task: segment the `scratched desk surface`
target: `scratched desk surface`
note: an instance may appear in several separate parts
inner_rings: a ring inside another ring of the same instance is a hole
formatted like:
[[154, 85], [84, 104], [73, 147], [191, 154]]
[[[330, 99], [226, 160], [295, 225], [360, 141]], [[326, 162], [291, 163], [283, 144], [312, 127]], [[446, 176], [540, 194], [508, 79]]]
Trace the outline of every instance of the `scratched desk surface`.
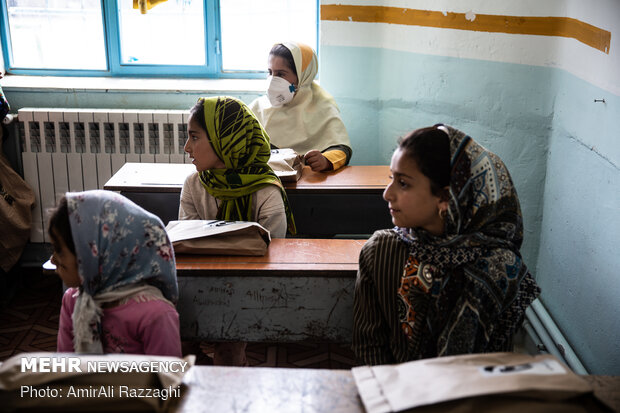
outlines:
[[292, 272], [308, 274], [314, 272], [336, 275], [340, 275], [345, 272], [354, 273], [358, 270], [359, 253], [366, 240], [324, 239], [289, 239], [272, 239], [265, 256], [176, 255], [176, 265], [179, 275], [203, 273], [207, 276], [216, 276], [225, 271], [233, 271], [241, 275], [253, 274], [262, 275], [268, 271], [270, 275], [279, 274], [291, 275]]
[[183, 412], [211, 411], [216, 412], [252, 412], [359, 413], [365, 412], [352, 375], [349, 370], [330, 370], [275, 368], [246, 368], [197, 366], [189, 370], [183, 381], [188, 387], [176, 411]]

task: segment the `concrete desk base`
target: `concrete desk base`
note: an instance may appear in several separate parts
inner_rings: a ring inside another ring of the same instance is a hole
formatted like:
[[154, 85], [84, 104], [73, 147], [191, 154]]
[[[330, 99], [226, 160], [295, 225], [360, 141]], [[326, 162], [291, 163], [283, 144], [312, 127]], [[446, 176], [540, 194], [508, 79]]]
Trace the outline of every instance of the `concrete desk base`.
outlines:
[[201, 256], [177, 255], [177, 267], [180, 299], [177, 306], [180, 316], [182, 338], [187, 339], [202, 339], [218, 341], [237, 340], [265, 342], [289, 342], [300, 341], [348, 343], [351, 339], [353, 294], [359, 255], [364, 240], [312, 239], [273, 239], [266, 256], [259, 257], [223, 256]]

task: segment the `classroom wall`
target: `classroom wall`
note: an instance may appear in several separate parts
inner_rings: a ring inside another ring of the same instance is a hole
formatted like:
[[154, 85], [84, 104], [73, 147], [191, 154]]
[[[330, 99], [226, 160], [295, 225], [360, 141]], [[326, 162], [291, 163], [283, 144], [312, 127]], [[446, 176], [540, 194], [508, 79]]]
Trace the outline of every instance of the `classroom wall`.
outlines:
[[[402, 14], [420, 10], [460, 13], [470, 22], [480, 15], [502, 15], [528, 17], [556, 17], [574, 19], [593, 25], [599, 40], [608, 32], [617, 33], [620, 13], [619, 4], [611, 0], [584, 4], [578, 1], [493, 1], [374, 1], [338, 2], [340, 9], [325, 1], [322, 6], [341, 20], [323, 21], [321, 29], [321, 82], [336, 98], [340, 105], [355, 148], [354, 163], [388, 162], [397, 137], [414, 128], [445, 122], [463, 130], [502, 157], [511, 172], [520, 197], [526, 231], [523, 251], [525, 259], [543, 288], [542, 301], [589, 371], [598, 374], [620, 374], [619, 276], [614, 269], [619, 267], [620, 258], [613, 240], [618, 238], [620, 204], [618, 178], [619, 153], [618, 132], [620, 81], [617, 69], [620, 65], [618, 43], [548, 35], [516, 34], [361, 21], [369, 17], [359, 13], [359, 6], [397, 7]], [[422, 16], [417, 19], [422, 25], [430, 22]], [[548, 20], [543, 26], [552, 26], [558, 21]], [[595, 98], [605, 98], [606, 103], [594, 103]], [[561, 20], [561, 24], [574, 24], [572, 20]]]
[[[539, 281], [544, 292], [542, 299], [560, 329], [592, 373], [620, 375], [620, 257], [618, 243], [620, 239], [620, 84], [620, 45], [616, 36], [620, 33], [620, 2], [609, 1], [587, 6], [576, 1], [570, 3], [597, 25], [608, 27], [612, 34], [611, 51], [605, 60], [595, 60], [585, 51], [580, 52], [581, 64], [597, 82], [561, 70], [556, 76], [554, 115], [550, 140], [545, 187], [543, 216], [538, 264]], [[593, 100], [605, 99], [605, 103]]]
[[[352, 164], [387, 164], [398, 137], [412, 129], [443, 122], [463, 130], [503, 158], [511, 173], [520, 197], [525, 226], [524, 259], [543, 288], [542, 301], [589, 370], [598, 374], [620, 374], [618, 309], [620, 257], [614, 249], [618, 231], [620, 145], [617, 130], [620, 106], [619, 51], [617, 45], [619, 2], [612, 0], [581, 1], [577, 0], [523, 0], [516, 2], [505, 0], [365, 0], [332, 2], [321, 0], [320, 82], [338, 101], [354, 150]], [[18, 89], [6, 90], [13, 109], [26, 106], [188, 109], [202, 93], [94, 90], [66, 88], [50, 91]], [[516, 26], [517, 33], [484, 30], [498, 18], [492, 16], [518, 16], [526, 25], [534, 18], [545, 17], [537, 29], [545, 30], [572, 27], [573, 20], [548, 20], [556, 17], [574, 19], [594, 26], [594, 40], [541, 34], [523, 34], [524, 26]], [[347, 6], [374, 6], [383, 11], [397, 9], [406, 18], [404, 24], [361, 21], [356, 9]], [[458, 19], [472, 25], [457, 29], [440, 26]], [[248, 102], [257, 96], [255, 92], [232, 94]], [[605, 31], [612, 33], [611, 43], [605, 41]], [[604, 98], [606, 103], [593, 103], [594, 98]], [[417, 13], [426, 10], [443, 14]]]
[[[334, 95], [340, 106], [354, 147], [353, 164], [388, 163], [398, 137], [413, 129], [441, 122], [459, 128], [503, 158], [512, 174], [521, 202], [524, 219], [525, 234], [523, 252], [526, 262], [534, 270], [537, 259], [546, 168], [546, 155], [553, 116], [553, 98], [548, 86], [554, 82], [555, 69], [543, 63], [557, 40], [541, 36], [521, 36], [401, 24], [359, 22], [346, 14], [356, 12], [362, 6], [379, 6], [385, 8], [401, 8], [403, 14], [410, 10], [430, 10], [438, 12], [504, 14], [520, 16], [533, 7], [533, 2], [523, 2], [520, 6], [504, 1], [499, 8], [496, 2], [468, 1], [454, 2], [410, 1], [361, 1], [338, 3], [341, 7], [354, 6], [351, 10], [345, 9], [344, 21], [323, 20], [321, 26], [321, 84]], [[336, 6], [324, 1], [322, 15], [325, 20], [325, 9]]]

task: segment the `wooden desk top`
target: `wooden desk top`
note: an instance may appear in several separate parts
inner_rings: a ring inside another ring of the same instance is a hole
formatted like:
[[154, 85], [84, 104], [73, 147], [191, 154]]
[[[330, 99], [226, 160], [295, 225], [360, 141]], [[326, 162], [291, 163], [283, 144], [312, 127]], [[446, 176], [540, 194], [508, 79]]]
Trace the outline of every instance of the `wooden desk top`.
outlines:
[[307, 166], [304, 167], [300, 180], [296, 182], [289, 182], [285, 183], [285, 187], [288, 193], [298, 191], [311, 192], [329, 192], [334, 190], [345, 191], [378, 192], [382, 193], [389, 183], [389, 177], [390, 173], [389, 166], [385, 165], [373, 165], [371, 166], [346, 166], [336, 171], [326, 172], [314, 172]]
[[137, 163], [127, 162], [104, 184], [104, 189], [116, 191], [139, 192], [180, 192], [182, 188], [185, 178], [190, 174], [196, 171], [195, 166], [191, 164], [161, 163]]
[[[311, 274], [333, 276], [348, 274], [354, 275], [358, 269], [359, 253], [366, 240], [336, 239], [272, 239], [265, 256], [202, 255], [178, 254], [175, 257], [177, 271], [189, 274], [205, 271], [204, 275], [221, 276], [227, 273], [238, 275], [261, 275], [260, 271], [267, 272], [271, 275], [291, 275], [291, 271], [305, 275]], [[54, 274], [57, 267], [48, 260], [43, 266], [43, 272], [47, 274]]]
[[221, 276], [223, 272], [233, 272], [237, 275], [247, 275], [251, 274], [260, 275], [260, 271], [269, 271], [269, 275], [291, 275], [290, 271], [295, 271], [295, 275], [302, 272], [306, 275], [310, 274], [339, 276], [345, 273], [353, 275], [357, 272], [359, 253], [366, 240], [333, 239], [303, 239], [288, 238], [284, 239], [273, 239], [268, 247], [267, 254], [263, 256], [244, 256], [190, 255], [180, 254], [176, 256], [176, 269], [183, 274], [193, 274], [202, 271], [207, 270], [204, 275]]
[[[347, 166], [335, 171], [325, 173], [312, 171], [308, 166], [304, 167], [300, 180], [296, 182], [284, 182], [287, 192], [313, 192], [317, 193], [339, 191], [381, 193], [389, 182], [389, 165], [379, 166]], [[104, 189], [109, 190], [131, 192], [180, 192], [184, 181], [187, 176], [195, 171], [194, 164], [146, 163], [127, 163], [116, 172], [104, 186]]]

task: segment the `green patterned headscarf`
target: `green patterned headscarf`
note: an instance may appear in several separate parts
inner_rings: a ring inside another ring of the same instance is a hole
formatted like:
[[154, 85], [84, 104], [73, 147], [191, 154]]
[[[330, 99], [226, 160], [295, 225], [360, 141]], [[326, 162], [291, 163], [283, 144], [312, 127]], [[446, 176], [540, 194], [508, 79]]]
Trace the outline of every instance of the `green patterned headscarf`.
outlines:
[[275, 185], [280, 188], [287, 217], [289, 233], [295, 234], [296, 230], [286, 193], [279, 178], [267, 163], [271, 153], [268, 135], [251, 110], [241, 101], [232, 97], [212, 97], [198, 99], [203, 104], [207, 136], [216, 154], [225, 164], [225, 169], [210, 169], [200, 172], [200, 181], [207, 191], [216, 198], [223, 201], [218, 211], [217, 219], [226, 220], [252, 221], [252, 194], [267, 185]]

